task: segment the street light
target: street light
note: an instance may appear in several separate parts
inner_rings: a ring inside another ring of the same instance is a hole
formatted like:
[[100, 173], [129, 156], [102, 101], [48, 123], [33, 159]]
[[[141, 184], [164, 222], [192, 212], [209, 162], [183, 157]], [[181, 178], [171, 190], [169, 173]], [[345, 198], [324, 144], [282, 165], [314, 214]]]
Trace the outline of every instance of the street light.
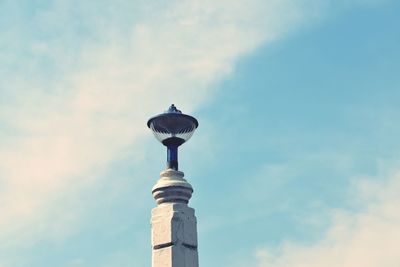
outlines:
[[179, 110], [172, 104], [167, 111], [163, 113], [153, 117], [148, 120], [147, 125], [152, 131], [154, 135], [161, 143], [167, 147], [167, 168], [169, 169], [178, 170], [178, 147], [190, 139], [198, 125], [198, 121], [194, 117], [184, 114]]

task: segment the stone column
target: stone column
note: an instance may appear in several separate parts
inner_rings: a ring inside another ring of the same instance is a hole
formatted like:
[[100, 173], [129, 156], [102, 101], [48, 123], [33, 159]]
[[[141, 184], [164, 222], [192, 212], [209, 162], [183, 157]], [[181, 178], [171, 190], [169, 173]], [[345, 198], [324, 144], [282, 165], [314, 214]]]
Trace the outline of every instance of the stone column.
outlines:
[[187, 206], [193, 192], [192, 186], [183, 178], [185, 173], [171, 169], [167, 169], [160, 174], [161, 177], [153, 188], [152, 192], [158, 206], [152, 210], [152, 216], [151, 220], [152, 230], [152, 267], [198, 267], [197, 234], [196, 219], [193, 208]]

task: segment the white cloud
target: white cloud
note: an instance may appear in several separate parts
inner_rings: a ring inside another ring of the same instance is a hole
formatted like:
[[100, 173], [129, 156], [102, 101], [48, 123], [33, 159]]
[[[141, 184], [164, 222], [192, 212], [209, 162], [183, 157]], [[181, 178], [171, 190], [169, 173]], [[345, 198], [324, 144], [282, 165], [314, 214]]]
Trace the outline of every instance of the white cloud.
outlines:
[[[9, 46], [8, 55], [2, 54], [9, 61], [22, 61], [21, 68], [11, 76], [3, 73], [2, 82], [7, 92], [13, 92], [15, 99], [12, 104], [3, 104], [1, 117], [2, 125], [7, 125], [8, 134], [4, 134], [0, 144], [0, 183], [2, 187], [0, 202], [2, 217], [0, 224], [0, 247], [29, 245], [45, 238], [61, 238], [69, 233], [80, 220], [84, 207], [71, 198], [92, 184], [98, 182], [97, 177], [109, 162], [119, 157], [124, 150], [148, 134], [144, 123], [147, 117], [174, 102], [186, 112], [191, 112], [212, 97], [209, 85], [231, 73], [238, 58], [264, 43], [275, 40], [288, 32], [305, 18], [305, 11], [315, 2], [266, 1], [253, 0], [249, 1], [173, 1], [163, 4], [141, 5], [140, 10], [149, 13], [140, 15], [130, 27], [117, 28], [118, 16], [138, 8], [120, 3], [108, 7], [112, 12], [106, 12], [107, 17], [99, 16], [99, 10], [84, 4], [61, 1], [37, 11], [30, 23], [40, 26], [38, 37], [22, 38], [26, 31], [16, 26], [12, 35], [18, 39], [17, 43], [28, 42], [25, 48]], [[54, 63], [54, 69], [41, 69], [43, 57]], [[19, 55], [20, 49], [28, 52], [28, 58]], [[93, 38], [87, 38], [81, 32], [82, 28]]]
[[291, 242], [287, 242], [278, 250], [273, 251], [266, 248], [257, 250], [258, 267], [321, 267], [356, 267], [360, 266], [369, 267], [383, 266], [388, 267], [396, 267], [400, 265], [400, 256], [399, 252], [400, 242], [400, 194], [400, 173], [394, 173], [389, 180], [381, 176], [382, 182], [371, 182], [371, 180], [362, 180], [356, 183], [353, 194], [352, 200], [358, 203], [363, 203], [365, 207], [361, 211], [355, 212], [340, 210], [332, 211], [333, 222], [324, 238], [310, 245], [298, 244]]

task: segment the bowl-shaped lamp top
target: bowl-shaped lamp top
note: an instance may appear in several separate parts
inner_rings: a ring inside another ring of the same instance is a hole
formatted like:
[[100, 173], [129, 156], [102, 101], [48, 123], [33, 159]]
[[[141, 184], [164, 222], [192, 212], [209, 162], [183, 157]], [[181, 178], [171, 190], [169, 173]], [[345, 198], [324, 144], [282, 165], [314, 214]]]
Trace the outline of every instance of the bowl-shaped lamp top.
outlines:
[[189, 140], [198, 126], [198, 121], [194, 117], [184, 114], [173, 105], [164, 113], [153, 117], [148, 120], [147, 125], [152, 131], [155, 136], [160, 142], [166, 146], [179, 146]]

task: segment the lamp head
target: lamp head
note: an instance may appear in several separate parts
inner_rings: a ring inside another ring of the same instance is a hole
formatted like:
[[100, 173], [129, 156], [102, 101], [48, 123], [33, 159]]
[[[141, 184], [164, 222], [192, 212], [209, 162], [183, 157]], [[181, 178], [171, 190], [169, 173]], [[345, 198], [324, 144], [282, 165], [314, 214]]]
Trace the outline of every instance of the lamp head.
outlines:
[[155, 137], [164, 145], [168, 147], [177, 147], [181, 145], [190, 139], [198, 125], [198, 121], [194, 117], [184, 114], [179, 110], [178, 110], [173, 103], [166, 112], [153, 117], [148, 120], [147, 125], [152, 131]]

